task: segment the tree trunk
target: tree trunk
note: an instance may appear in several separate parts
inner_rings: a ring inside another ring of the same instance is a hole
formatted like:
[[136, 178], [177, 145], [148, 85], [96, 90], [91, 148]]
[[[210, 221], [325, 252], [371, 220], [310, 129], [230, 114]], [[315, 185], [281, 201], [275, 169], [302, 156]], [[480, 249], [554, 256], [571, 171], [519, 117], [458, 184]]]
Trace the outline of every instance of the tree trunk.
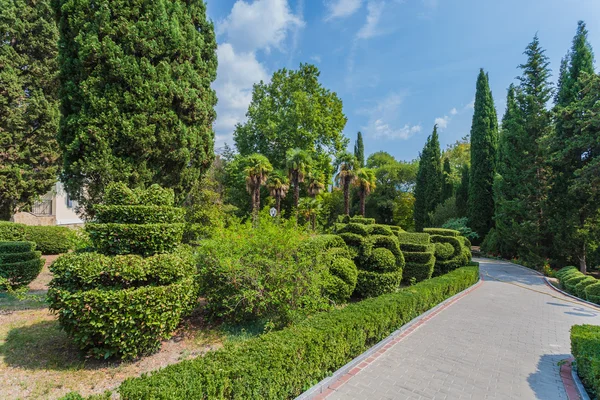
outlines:
[[586, 252], [586, 245], [584, 240], [582, 248], [582, 252], [580, 256], [579, 255], [580, 267], [580, 272], [584, 273], [584, 275], [587, 271]]
[[359, 195], [360, 197], [360, 205], [361, 213], [362, 217], [365, 217], [365, 199], [366, 197], [364, 191], [361, 191]]
[[315, 231], [316, 229], [316, 214], [311, 214], [312, 230]]
[[349, 188], [350, 184], [349, 180], [345, 177], [343, 186], [344, 196], [344, 206], [345, 214], [349, 216]]
[[281, 197], [282, 196], [278, 195], [276, 197], [276, 206], [277, 214], [279, 217], [280, 213]]
[[296, 170], [293, 174], [294, 186], [294, 204], [295, 208], [298, 208], [300, 191], [299, 182], [299, 178], [298, 173]]

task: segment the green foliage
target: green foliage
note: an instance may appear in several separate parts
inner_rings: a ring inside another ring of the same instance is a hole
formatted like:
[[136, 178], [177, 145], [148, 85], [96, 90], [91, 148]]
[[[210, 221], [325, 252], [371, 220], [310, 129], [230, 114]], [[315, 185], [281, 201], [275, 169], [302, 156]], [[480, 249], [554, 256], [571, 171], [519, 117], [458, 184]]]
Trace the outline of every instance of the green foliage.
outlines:
[[59, 122], [58, 81], [57, 73], [58, 33], [49, 0], [30, 1], [22, 0], [6, 0], [0, 6], [0, 86], [0, 141], [2, 150], [0, 156], [0, 220], [8, 220], [18, 208], [26, 210], [36, 199], [50, 190], [56, 182], [59, 155], [56, 133]]
[[210, 240], [202, 241], [198, 249], [198, 268], [200, 276], [201, 294], [207, 301], [207, 310], [211, 318], [218, 318], [231, 322], [267, 320], [278, 326], [283, 326], [303, 316], [327, 307], [327, 301], [321, 296], [322, 284], [322, 277], [325, 271], [323, 263], [315, 262], [311, 256], [300, 250], [300, 246], [306, 236], [302, 229], [298, 228], [293, 220], [279, 223], [267, 215], [263, 215], [254, 229], [250, 223], [234, 224], [229, 229], [218, 229]]
[[157, 184], [153, 184], [146, 189], [141, 188], [131, 189], [123, 182], [114, 182], [107, 185], [106, 191], [104, 197], [104, 204], [111, 206], [157, 206], [172, 207], [175, 202], [175, 194], [173, 188], [163, 188]]
[[442, 200], [442, 190], [443, 174], [441, 162], [441, 153], [437, 129], [436, 125], [431, 136], [428, 139], [420, 156], [419, 167], [416, 180], [415, 193], [414, 213], [415, 227], [416, 231], [422, 231], [423, 228], [430, 225], [429, 214], [434, 211], [437, 206]]
[[374, 248], [369, 258], [368, 262], [364, 263], [363, 268], [367, 271], [383, 273], [395, 272], [399, 271], [396, 262], [396, 257], [391, 251], [386, 248]]
[[[215, 80], [217, 67], [216, 40], [213, 24], [207, 19], [205, 1], [194, 0], [184, 3], [173, 0], [157, 0], [141, 6], [136, 3], [102, 0], [93, 3], [56, 0], [53, 4], [60, 31], [59, 60], [61, 87], [62, 118], [58, 138], [63, 154], [62, 180], [69, 194], [87, 210], [91, 204], [99, 204], [107, 184], [113, 181], [122, 181], [131, 186], [143, 186], [155, 183], [173, 189], [180, 202], [208, 168], [214, 156], [213, 150], [216, 95], [210, 84]], [[106, 13], [119, 16], [118, 23]]]
[[574, 325], [571, 329], [570, 337], [571, 341], [571, 352], [575, 358], [578, 374], [587, 390], [597, 397], [600, 393], [600, 327], [595, 325]]
[[117, 224], [109, 223], [105, 224], [87, 223], [85, 229], [89, 235], [94, 247], [104, 254], [118, 255], [119, 254], [138, 254], [147, 256], [152, 254], [169, 252], [174, 250], [181, 242], [185, 225], [183, 224]]
[[433, 274], [436, 259], [433, 253], [416, 253], [404, 252], [406, 263], [403, 272], [403, 281], [408, 283], [425, 281], [431, 278]]
[[357, 160], [359, 168], [360, 167], [361, 168], [365, 167], [365, 161], [364, 146], [362, 133], [359, 131], [357, 135], [357, 138], [354, 147], [354, 155]]
[[391, 272], [387, 273], [375, 272], [364, 270], [359, 270], [355, 293], [361, 298], [376, 297], [386, 294], [393, 293], [397, 291], [400, 285], [402, 278], [402, 272]]
[[409, 243], [412, 244], [417, 244], [426, 245], [431, 242], [431, 238], [430, 234], [426, 233], [414, 233], [402, 232], [397, 234], [401, 245]]
[[373, 249], [384, 248], [390, 251], [394, 256], [396, 260], [396, 270], [399, 271], [403, 268], [405, 261], [402, 252], [401, 252], [398, 239], [395, 237], [386, 236], [382, 235], [374, 235], [369, 238], [373, 245]]
[[469, 182], [470, 176], [470, 169], [469, 165], [465, 165], [462, 167], [460, 184], [458, 186], [456, 190], [456, 210], [459, 217], [467, 217], [468, 215]]
[[469, 219], [472, 229], [483, 238], [493, 226], [494, 204], [492, 188], [496, 171], [498, 138], [498, 123], [497, 116], [487, 74], [481, 69], [478, 77], [471, 131], [471, 169], [470, 173], [468, 206], [469, 210]]
[[425, 228], [423, 233], [427, 233], [430, 235], [435, 235], [453, 237], [458, 237], [461, 233], [457, 230], [450, 229], [444, 228]]
[[561, 284], [565, 289], [568, 293], [576, 294], [575, 293], [575, 287], [576, 285], [587, 277], [586, 275], [580, 273], [572, 276], [567, 276], [562, 282], [561, 280]]
[[595, 278], [591, 276], [586, 276], [586, 277], [574, 286], [574, 290], [573, 291], [575, 295], [576, 296], [580, 298], [585, 299], [585, 288], [599, 281]]
[[479, 275], [476, 266], [455, 271], [448, 275], [417, 284], [400, 292], [362, 301], [327, 313], [321, 313], [283, 330], [273, 332], [209, 353], [205, 356], [172, 365], [144, 377], [129, 379], [120, 386], [119, 393], [123, 400], [185, 398], [251, 398], [272, 399], [293, 398], [299, 395], [308, 387], [324, 378], [407, 322], [444, 300], [465, 289], [477, 281]]
[[584, 289], [585, 297], [585, 299], [591, 302], [598, 304], [600, 304], [600, 280], [599, 282], [588, 286]]
[[0, 221], [0, 241], [19, 241], [24, 240], [25, 236], [25, 230], [26, 226], [22, 224], [15, 223], [6, 221]]
[[468, 218], [457, 218], [455, 219], [451, 219], [446, 221], [442, 226], [442, 228], [454, 230], [458, 231], [460, 235], [469, 239], [476, 239], [480, 237], [475, 231], [474, 233], [468, 225]]
[[[431, 236], [431, 240], [435, 245], [435, 255], [436, 259], [435, 263], [434, 274], [436, 276], [445, 274], [455, 269], [466, 265], [471, 261], [470, 242], [464, 237], [453, 235], [457, 231], [439, 230]], [[450, 246], [451, 246], [454, 251], [450, 252]]]
[[394, 231], [393, 233], [392, 227], [384, 225], [376, 224], [372, 224], [374, 225], [369, 225], [367, 229], [369, 234], [374, 235], [395, 236]]
[[335, 168], [337, 172], [335, 179], [336, 184], [342, 189], [344, 197], [344, 215], [350, 215], [350, 187], [356, 178], [357, 162], [355, 156], [345, 151], [341, 152], [336, 155], [336, 163]]
[[30, 242], [0, 242], [0, 277], [5, 281], [0, 286], [1, 289], [4, 285], [8, 285], [13, 289], [28, 285], [31, 282], [38, 276], [42, 269], [44, 262], [40, 257], [40, 251], [33, 251], [34, 245]]
[[312, 160], [309, 152], [298, 148], [287, 149], [285, 155], [286, 167], [290, 181], [294, 189], [294, 207], [298, 207], [300, 192], [300, 183], [304, 182], [305, 175], [308, 173], [308, 170], [312, 163]]
[[451, 258], [455, 251], [453, 246], [449, 243], [435, 243], [435, 257], [444, 260]]
[[25, 240], [37, 243], [36, 244], [36, 249], [40, 251], [45, 255], [52, 255], [65, 253], [74, 248], [75, 238], [76, 234], [74, 230], [66, 227], [54, 226], [27, 226], [25, 230]]
[[452, 181], [452, 170], [449, 158], [445, 156], [443, 166], [442, 190], [442, 201], [453, 197], [454, 193], [454, 185]]
[[313, 161], [313, 170], [324, 175], [326, 182], [332, 178], [331, 158], [346, 147], [347, 140], [342, 133], [346, 123], [346, 118], [342, 110], [342, 102], [336, 94], [323, 87], [319, 81], [320, 72], [314, 65], [302, 64], [298, 70], [281, 69], [275, 72], [269, 82], [262, 82], [254, 85], [251, 102], [247, 114], [247, 122], [237, 125], [234, 134], [234, 141], [239, 152], [243, 157], [257, 152], [267, 157], [276, 169], [285, 169], [286, 164], [285, 155], [289, 149], [299, 149], [307, 152]]
[[336, 233], [340, 234], [345, 233], [353, 233], [365, 237], [369, 235], [369, 228], [361, 223], [352, 222], [347, 224], [336, 224]]
[[100, 223], [137, 224], [181, 223], [184, 222], [185, 210], [182, 208], [176, 208], [169, 206], [157, 206], [151, 205], [147, 206], [137, 205], [97, 205], [93, 207], [96, 214], [96, 220]]
[[167, 339], [179, 323], [182, 316], [190, 312], [195, 300], [196, 288], [192, 276], [168, 285], [135, 287], [126, 289], [95, 289], [79, 291], [69, 291], [52, 283], [48, 294], [49, 308], [57, 313], [61, 326], [73, 339], [77, 345], [91, 356], [97, 358], [117, 357], [131, 359], [155, 351], [159, 348], [162, 340]]
[[565, 275], [570, 274], [576, 272], [578, 272], [578, 269], [576, 267], [572, 266], [568, 266], [566, 267], [565, 267], [556, 272], [556, 277], [560, 280], [561, 278], [562, 280]]
[[459, 216], [456, 204], [456, 197], [451, 197], [446, 199], [445, 199], [443, 203], [438, 204], [433, 212], [431, 212], [429, 216], [430, 226], [442, 226], [450, 220], [455, 220]]
[[368, 218], [356, 216], [354, 216], [350, 218], [350, 223], [360, 224], [367, 225], [372, 225], [376, 222], [374, 218]]

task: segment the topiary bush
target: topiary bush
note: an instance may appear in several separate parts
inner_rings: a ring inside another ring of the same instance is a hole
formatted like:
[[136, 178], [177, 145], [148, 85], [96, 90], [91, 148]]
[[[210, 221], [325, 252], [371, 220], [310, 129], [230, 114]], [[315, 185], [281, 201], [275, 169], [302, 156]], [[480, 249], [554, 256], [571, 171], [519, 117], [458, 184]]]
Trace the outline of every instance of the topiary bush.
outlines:
[[369, 225], [367, 226], [367, 230], [370, 235], [378, 235], [391, 236], [395, 236], [394, 232], [392, 231], [391, 227], [385, 225], [373, 224], [374, 225]]
[[560, 281], [561, 278], [562, 280], [564, 275], [575, 272], [579, 272], [579, 271], [576, 267], [572, 266], [569, 266], [565, 267], [556, 272], [555, 275]]
[[104, 358], [114, 357], [132, 359], [157, 350], [162, 340], [168, 338], [180, 321], [196, 304], [198, 289], [195, 261], [189, 249], [180, 246], [183, 229], [183, 211], [174, 207], [174, 191], [154, 185], [146, 189], [130, 189], [122, 183], [109, 184], [104, 197], [107, 204], [94, 206], [97, 222], [86, 224], [86, 231], [96, 252], [71, 253], [61, 256], [51, 267], [53, 276], [48, 293], [49, 308], [57, 313], [61, 326], [73, 339], [77, 345], [91, 357]]
[[20, 224], [12, 222], [4, 221], [0, 221], [0, 241], [12, 242], [15, 241], [23, 241], [25, 238], [25, 230], [26, 226], [24, 224]]
[[0, 242], [0, 277], [7, 281], [10, 288], [18, 288], [27, 285], [37, 278], [43, 268], [44, 262], [40, 257], [41, 253], [35, 250], [35, 243], [31, 242]]
[[561, 281], [561, 284], [567, 292], [571, 294], [575, 294], [575, 287], [576, 285], [587, 277], [585, 274], [579, 273], [577, 274], [572, 275], [574, 276], [569, 275], [565, 280]]
[[599, 281], [595, 278], [591, 276], [586, 276], [586, 278], [582, 280], [574, 286], [574, 292], [573, 294], [578, 297], [584, 299], [586, 299], [585, 290], [586, 287], [596, 283]]
[[600, 305], [600, 281], [597, 282], [588, 286], [584, 289], [585, 294], [585, 298], [586, 300]]
[[36, 249], [42, 252], [43, 255], [53, 255], [66, 253], [73, 249], [76, 238], [76, 234], [74, 230], [66, 227], [58, 226], [27, 226], [25, 229], [25, 240], [37, 243], [36, 244]]
[[367, 263], [365, 263], [365, 270], [373, 272], [387, 273], [392, 272], [397, 272], [398, 269], [396, 256], [387, 248], [380, 247], [373, 250], [369, 259]]
[[460, 236], [460, 232], [456, 230], [451, 229], [439, 228], [425, 228], [424, 227], [423, 232], [433, 236], [433, 235], [451, 237], [456, 237]]
[[470, 242], [463, 237], [454, 235], [454, 231], [443, 229], [428, 229], [428, 231], [446, 233], [442, 235], [431, 234], [431, 240], [435, 245], [435, 263], [433, 276], [437, 276], [445, 274], [455, 269], [469, 264], [471, 260]]
[[336, 224], [336, 233], [338, 234], [347, 233], [351, 233], [359, 235], [365, 237], [369, 235], [369, 230], [366, 225], [355, 223], [351, 223], [347, 224]]
[[399, 233], [398, 236], [401, 250], [405, 259], [405, 264], [403, 272], [403, 281], [407, 283], [418, 282], [431, 278], [434, 270], [435, 260], [434, 250], [435, 246], [430, 243], [431, 238], [429, 234], [423, 233]]
[[366, 225], [370, 225], [375, 224], [375, 219], [373, 218], [366, 218], [358, 216], [355, 216], [350, 218], [350, 223], [354, 223]]
[[595, 325], [574, 325], [571, 329], [570, 337], [571, 341], [571, 352], [575, 358], [578, 374], [586, 388], [595, 399], [600, 395], [600, 327]]

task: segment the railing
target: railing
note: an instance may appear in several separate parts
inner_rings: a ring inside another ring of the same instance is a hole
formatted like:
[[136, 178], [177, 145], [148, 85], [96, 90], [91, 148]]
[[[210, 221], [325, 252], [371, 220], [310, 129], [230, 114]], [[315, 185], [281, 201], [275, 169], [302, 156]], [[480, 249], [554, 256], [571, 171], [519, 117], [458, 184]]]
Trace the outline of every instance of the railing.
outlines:
[[53, 215], [52, 212], [52, 200], [43, 200], [35, 203], [32, 207], [31, 213], [37, 216], [49, 216]]

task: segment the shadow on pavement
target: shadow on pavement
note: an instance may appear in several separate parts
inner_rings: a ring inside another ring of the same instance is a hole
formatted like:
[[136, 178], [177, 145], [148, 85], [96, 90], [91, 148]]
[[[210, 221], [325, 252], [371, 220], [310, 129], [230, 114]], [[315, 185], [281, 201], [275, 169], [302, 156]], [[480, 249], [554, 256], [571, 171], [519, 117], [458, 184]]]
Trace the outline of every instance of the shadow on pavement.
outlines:
[[571, 357], [571, 354], [547, 354], [540, 357], [537, 366], [537, 371], [528, 376], [527, 381], [530, 387], [536, 395], [536, 399], [553, 400], [559, 400], [568, 399], [560, 376], [560, 368], [559, 364], [561, 361]]

